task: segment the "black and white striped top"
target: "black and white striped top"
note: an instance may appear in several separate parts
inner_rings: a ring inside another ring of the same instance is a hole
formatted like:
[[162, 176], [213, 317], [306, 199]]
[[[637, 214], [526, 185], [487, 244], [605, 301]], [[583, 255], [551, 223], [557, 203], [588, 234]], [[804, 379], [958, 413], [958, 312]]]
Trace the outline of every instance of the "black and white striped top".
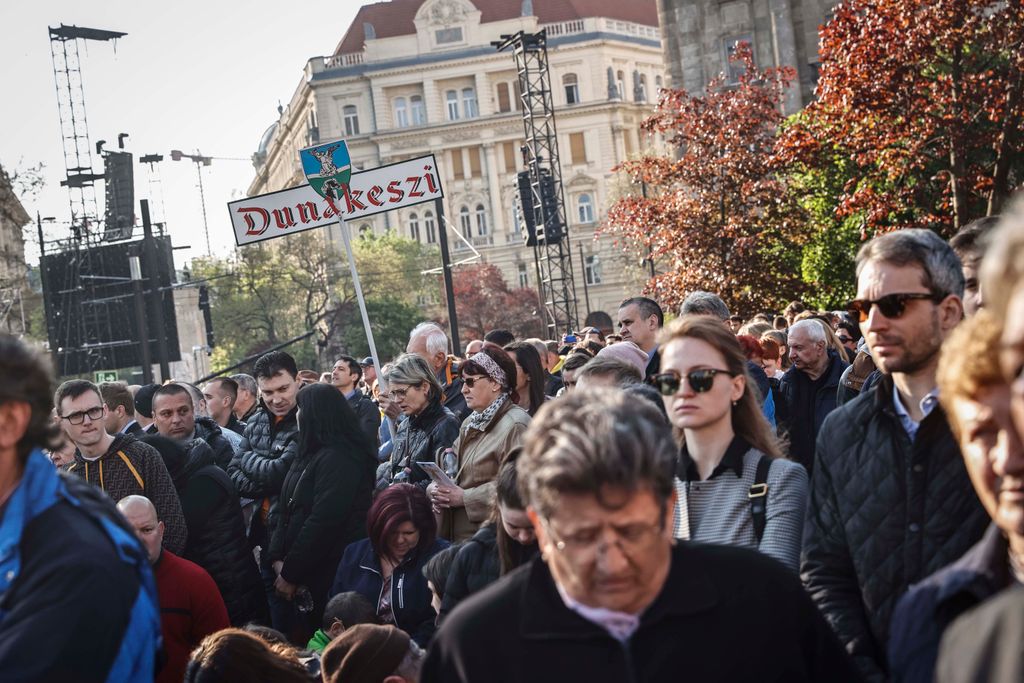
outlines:
[[686, 481], [677, 477], [675, 483], [678, 498], [675, 510], [673, 537], [707, 543], [750, 547], [778, 560], [798, 572], [809, 485], [806, 470], [797, 463], [782, 459], [773, 459], [767, 478], [766, 524], [761, 543], [757, 544], [748, 492], [755, 479], [757, 464], [763, 453], [750, 447], [742, 458], [742, 473], [738, 474], [734, 469], [718, 467], [710, 479]]

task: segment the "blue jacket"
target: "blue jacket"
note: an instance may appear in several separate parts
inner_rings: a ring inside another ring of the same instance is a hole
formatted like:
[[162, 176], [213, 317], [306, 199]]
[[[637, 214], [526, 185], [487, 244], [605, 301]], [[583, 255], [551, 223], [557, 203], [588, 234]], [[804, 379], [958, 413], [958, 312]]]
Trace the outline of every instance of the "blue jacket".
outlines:
[[0, 677], [5, 681], [42, 681], [149, 682], [153, 680], [161, 630], [157, 593], [148, 559], [135, 537], [106, 496], [77, 477], [61, 475], [38, 448], [30, 454], [22, 478], [3, 511], [0, 526]]
[[[432, 595], [421, 569], [429, 559], [449, 545], [448, 541], [437, 539], [426, 551], [408, 556], [393, 571], [391, 585], [391, 602], [397, 626], [408, 634], [422, 646], [426, 646], [434, 632], [436, 613], [431, 605]], [[349, 591], [358, 592], [369, 600], [376, 610], [383, 586], [381, 566], [369, 539], [364, 539], [347, 546], [336, 573], [330, 596]]]
[[929, 683], [934, 680], [935, 668], [940, 642], [946, 627], [960, 615], [991, 597], [1012, 583], [1008, 562], [1008, 543], [996, 525], [991, 523], [982, 539], [958, 560], [934, 573], [910, 588], [897, 604], [891, 620], [889, 654], [890, 672], [894, 681]]

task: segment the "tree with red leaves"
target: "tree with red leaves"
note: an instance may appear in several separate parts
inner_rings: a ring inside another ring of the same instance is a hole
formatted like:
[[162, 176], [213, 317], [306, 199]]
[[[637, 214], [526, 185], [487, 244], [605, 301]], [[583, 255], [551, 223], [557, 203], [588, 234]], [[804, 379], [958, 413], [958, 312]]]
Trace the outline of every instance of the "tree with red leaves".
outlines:
[[681, 90], [663, 90], [656, 112], [641, 125], [646, 132], [666, 134], [669, 145], [679, 150], [679, 155], [647, 156], [617, 166], [646, 191], [619, 199], [609, 209], [606, 229], [617, 234], [640, 253], [649, 253], [668, 270], [649, 281], [645, 291], [667, 306], [674, 307], [692, 290], [707, 290], [719, 294], [735, 313], [748, 314], [779, 306], [801, 293], [800, 246], [806, 238], [802, 211], [788, 190], [785, 174], [773, 158], [778, 127], [783, 119], [778, 107], [784, 90], [796, 76], [792, 67], [760, 70], [754, 66], [749, 44], [738, 44], [731, 59], [745, 68], [736, 85], [727, 84], [723, 74], [710, 82], [700, 97]]
[[506, 329], [512, 332], [519, 338], [543, 336], [543, 321], [536, 293], [533, 289], [519, 288], [513, 289], [508, 286], [499, 268], [493, 264], [481, 263], [453, 268], [453, 292], [456, 305], [460, 338], [464, 342], [473, 339], [483, 339], [484, 334], [493, 329]]
[[784, 158], [813, 165], [824, 149], [826, 156], [836, 151], [853, 161], [853, 171], [839, 199], [837, 217], [860, 216], [863, 236], [899, 227], [931, 227], [948, 234], [976, 217], [996, 214], [1024, 175], [1024, 15], [1020, 0], [933, 0], [927, 3], [896, 0], [847, 0], [836, 7], [833, 19], [821, 30], [821, 62], [817, 101], [809, 105], [801, 122], [785, 131], [780, 149]]

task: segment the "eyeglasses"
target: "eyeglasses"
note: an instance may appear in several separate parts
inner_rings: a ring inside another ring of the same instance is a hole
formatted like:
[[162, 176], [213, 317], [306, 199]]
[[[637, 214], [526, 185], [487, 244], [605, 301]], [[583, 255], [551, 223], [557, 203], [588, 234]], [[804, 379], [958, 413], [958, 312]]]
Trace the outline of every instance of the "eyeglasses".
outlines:
[[572, 534], [564, 535], [554, 533], [548, 520], [541, 519], [541, 524], [555, 543], [555, 548], [560, 552], [573, 555], [579, 561], [593, 560], [612, 545], [617, 546], [620, 552], [627, 556], [632, 557], [642, 552], [650, 540], [664, 530], [664, 513], [657, 523], [652, 524], [639, 522], [625, 525], [609, 525], [614, 539], [609, 543], [603, 527], [588, 528]]
[[409, 390], [420, 385], [415, 385], [402, 389], [395, 389], [389, 392], [388, 396], [393, 400], [405, 398]]
[[848, 336], [838, 336], [837, 334], [837, 338], [840, 343], [845, 344], [849, 343], [854, 341], [852, 337]]
[[477, 382], [484, 380], [490, 379], [489, 377], [481, 376], [480, 377], [464, 376], [463, 380], [466, 386], [472, 389]]
[[[703, 393], [708, 391], [713, 387], [715, 376], [719, 374], [734, 376], [734, 374], [726, 370], [706, 368], [692, 370], [686, 374], [686, 380], [692, 390], [696, 393]], [[681, 374], [673, 370], [654, 375], [649, 382], [664, 396], [671, 396], [679, 391], [682, 380]]]
[[908, 302], [914, 300], [930, 300], [934, 302], [940, 302], [946, 295], [930, 292], [928, 293], [896, 293], [883, 296], [876, 300], [858, 299], [850, 301], [847, 305], [848, 314], [860, 322], [866, 322], [873, 306], [877, 305], [880, 311], [886, 318], [899, 319], [904, 313]]
[[82, 424], [86, 416], [88, 417], [90, 421], [96, 421], [102, 418], [103, 414], [103, 406], [97, 406], [84, 411], [79, 411], [62, 417], [62, 419], [66, 419], [70, 424], [77, 425]]

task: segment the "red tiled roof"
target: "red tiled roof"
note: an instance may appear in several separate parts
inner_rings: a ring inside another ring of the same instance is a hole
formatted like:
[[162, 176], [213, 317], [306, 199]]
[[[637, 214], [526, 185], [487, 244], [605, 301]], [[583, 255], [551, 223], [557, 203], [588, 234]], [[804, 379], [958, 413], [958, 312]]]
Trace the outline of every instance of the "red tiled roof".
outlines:
[[[603, 17], [658, 27], [658, 16], [656, 0], [533, 0], [533, 9], [541, 24], [558, 22], [590, 17]], [[393, 0], [362, 6], [333, 54], [361, 52], [365, 44], [364, 23], [372, 24], [377, 38], [384, 38], [415, 34], [414, 18], [418, 10], [428, 0]], [[515, 18], [520, 16], [522, 0], [469, 0], [481, 13], [481, 24]]]

